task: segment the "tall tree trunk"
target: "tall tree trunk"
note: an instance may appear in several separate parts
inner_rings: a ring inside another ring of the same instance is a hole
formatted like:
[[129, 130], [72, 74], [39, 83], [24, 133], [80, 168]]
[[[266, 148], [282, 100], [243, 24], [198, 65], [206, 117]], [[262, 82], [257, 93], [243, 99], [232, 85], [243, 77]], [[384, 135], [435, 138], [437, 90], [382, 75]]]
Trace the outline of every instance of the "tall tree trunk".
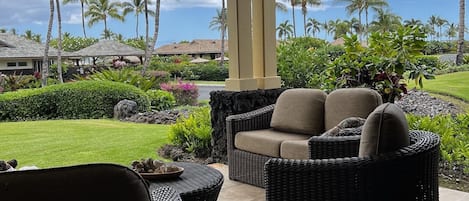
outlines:
[[60, 83], [63, 83], [62, 68], [61, 64], [62, 64], [61, 56], [62, 48], [62, 25], [60, 8], [60, 4], [59, 0], [56, 0], [57, 14], [58, 32], [58, 43], [57, 62], [57, 70], [58, 78]]
[[458, 65], [462, 65], [463, 63], [464, 55], [464, 41], [465, 21], [465, 0], [459, 0], [459, 27], [458, 46], [456, 60], [456, 64]]
[[54, 0], [50, 0], [50, 14], [49, 19], [48, 28], [45, 45], [44, 52], [44, 54], [42, 66], [42, 81], [41, 85], [44, 87], [45, 86], [47, 86], [47, 81], [49, 74], [49, 60], [48, 56], [49, 52], [49, 46], [51, 35], [52, 27], [53, 23], [54, 11]]
[[[139, 17], [137, 12], [136, 14], [136, 39], [140, 38], [139, 37], [138, 29], [139, 25]], [[146, 26], [148, 26], [148, 14], [145, 14], [146, 20]], [[145, 7], [145, 12], [147, 12], [147, 8], [148, 6], [146, 2]], [[146, 0], [144, 1], [147, 2]], [[146, 31], [148, 32], [148, 30]], [[148, 37], [148, 33], [147, 34]]]
[[[144, 76], [148, 67], [149, 63], [149, 60], [151, 56], [149, 48], [149, 42], [150, 44], [149, 37], [149, 25], [148, 6], [148, 0], [144, 0], [144, 4], [145, 22], [145, 60], [144, 65], [141, 72], [142, 76]], [[137, 39], [138, 37], [138, 31], [137, 33]], [[138, 24], [137, 22], [137, 26], [138, 28]]]
[[226, 15], [225, 0], [222, 0], [222, 19], [221, 39], [221, 52], [220, 67], [223, 67], [224, 63], [225, 43], [225, 39], [226, 25], [226, 18], [225, 20]]
[[[156, 0], [155, 16], [154, 27], [154, 32], [150, 49], [151, 50], [146, 53], [146, 56], [150, 57], [151, 54], [154, 50], [156, 42], [157, 42], [159, 29], [160, 8], [160, 4], [161, 0]], [[142, 74], [144, 74], [146, 70], [146, 65], [147, 67], [150, 59], [146, 59], [145, 62], [144, 66], [142, 69]]]
[[85, 38], [87, 37], [86, 34], [85, 23], [84, 8], [84, 1], [81, 1], [81, 11], [82, 21], [82, 25], [83, 33]]
[[296, 37], [296, 26], [295, 11], [294, 5], [296, 2], [296, 0], [291, 0], [292, 2], [292, 11], [293, 27], [293, 33], [295, 39]]

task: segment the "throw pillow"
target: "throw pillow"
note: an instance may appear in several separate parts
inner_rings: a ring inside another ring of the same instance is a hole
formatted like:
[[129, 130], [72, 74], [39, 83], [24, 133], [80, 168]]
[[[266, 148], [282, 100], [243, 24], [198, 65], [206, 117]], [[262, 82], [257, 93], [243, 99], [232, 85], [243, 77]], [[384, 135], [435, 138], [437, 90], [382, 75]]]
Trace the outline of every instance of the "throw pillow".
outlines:
[[350, 117], [343, 120], [336, 126], [330, 129], [321, 135], [322, 136], [345, 136], [360, 135], [362, 128], [363, 124], [365, 123], [365, 119], [358, 117]]
[[359, 157], [363, 157], [377, 155], [383, 153], [395, 151], [410, 144], [409, 130], [405, 115], [401, 108], [394, 104], [390, 103], [386, 103], [376, 108], [368, 117], [363, 127], [359, 150]]

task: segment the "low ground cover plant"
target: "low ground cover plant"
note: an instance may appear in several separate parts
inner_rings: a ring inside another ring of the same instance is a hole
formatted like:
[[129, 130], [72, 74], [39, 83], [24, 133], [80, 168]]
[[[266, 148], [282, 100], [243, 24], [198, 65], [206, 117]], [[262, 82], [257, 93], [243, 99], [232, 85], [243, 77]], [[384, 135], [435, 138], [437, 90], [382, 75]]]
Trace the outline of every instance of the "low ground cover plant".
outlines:
[[114, 106], [120, 101], [126, 99], [136, 101], [140, 112], [147, 111], [151, 105], [147, 95], [142, 90], [130, 85], [121, 83], [105, 81], [81, 81], [57, 85], [51, 85], [43, 88], [22, 90], [15, 92], [11, 92], [0, 94], [0, 121], [36, 120], [39, 119], [82, 119], [105, 118], [112, 118]]

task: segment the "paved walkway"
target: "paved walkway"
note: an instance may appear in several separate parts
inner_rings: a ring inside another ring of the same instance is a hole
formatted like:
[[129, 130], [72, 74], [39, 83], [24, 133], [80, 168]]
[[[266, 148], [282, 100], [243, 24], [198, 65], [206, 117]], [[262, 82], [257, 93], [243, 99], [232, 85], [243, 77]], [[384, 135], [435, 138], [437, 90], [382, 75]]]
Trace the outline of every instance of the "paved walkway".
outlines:
[[[218, 201], [265, 201], [265, 190], [254, 186], [230, 180], [229, 181], [228, 174], [228, 166], [221, 164], [212, 164], [208, 166], [213, 167], [223, 173], [224, 177], [224, 183], [218, 199]], [[440, 187], [439, 194], [440, 192], [440, 201], [469, 201], [469, 193], [454, 190]]]

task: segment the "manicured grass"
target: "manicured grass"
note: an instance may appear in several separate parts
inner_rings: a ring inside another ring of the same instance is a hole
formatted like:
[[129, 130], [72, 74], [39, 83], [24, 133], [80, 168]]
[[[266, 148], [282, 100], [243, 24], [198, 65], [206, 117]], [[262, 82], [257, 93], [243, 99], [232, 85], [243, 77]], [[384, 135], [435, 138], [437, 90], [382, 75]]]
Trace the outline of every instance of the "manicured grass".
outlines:
[[[463, 100], [469, 103], [469, 71], [464, 72], [460, 72], [447, 74], [436, 76], [436, 79], [432, 80], [424, 80], [423, 85], [424, 86], [423, 90], [431, 92], [445, 95], [449, 95]], [[413, 87], [412, 83], [410, 86]]]
[[170, 126], [163, 125], [130, 123], [111, 120], [51, 120], [47, 121], [13, 122], [4, 122], [0, 123], [0, 160], [8, 160], [14, 158], [19, 161], [19, 166], [35, 165], [42, 168], [86, 163], [103, 162], [107, 162], [120, 164], [128, 166], [132, 160], [151, 157], [152, 158], [159, 158], [156, 152], [157, 148], [168, 142], [167, 135]]

